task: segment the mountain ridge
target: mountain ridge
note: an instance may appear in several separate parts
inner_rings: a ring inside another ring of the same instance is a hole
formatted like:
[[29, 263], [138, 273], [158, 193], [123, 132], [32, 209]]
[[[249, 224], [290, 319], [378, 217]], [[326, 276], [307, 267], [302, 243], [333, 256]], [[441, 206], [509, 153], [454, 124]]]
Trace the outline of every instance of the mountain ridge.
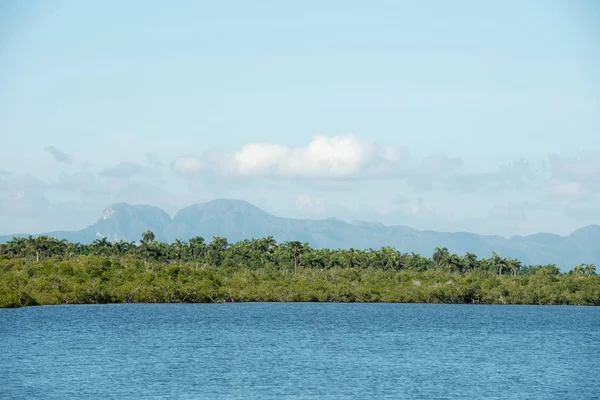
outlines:
[[[171, 216], [159, 207], [124, 203], [115, 203], [107, 207], [95, 223], [78, 231], [58, 231], [36, 234], [31, 236], [46, 235], [83, 243], [87, 243], [102, 237], [114, 240], [138, 241], [146, 229], [153, 230], [157, 240], [172, 242], [178, 237], [186, 240], [194, 236], [202, 236], [208, 241], [215, 236], [224, 236], [231, 242], [247, 239], [272, 236], [278, 241], [299, 240], [316, 247], [369, 249], [391, 246], [403, 252], [431, 255], [436, 247], [447, 247], [452, 253], [463, 254], [468, 251], [476, 254], [480, 257], [489, 257], [493, 252], [518, 259], [527, 264], [556, 264], [562, 268], [570, 268], [579, 263], [593, 263], [600, 266], [600, 250], [596, 244], [600, 242], [600, 226], [591, 224], [580, 228], [565, 236], [541, 232], [528, 235], [514, 235], [507, 238], [499, 235], [482, 235], [464, 231], [450, 232], [439, 232], [431, 230], [420, 230], [400, 225], [386, 225], [378, 222], [358, 221], [347, 222], [336, 218], [315, 219], [287, 218], [273, 215], [246, 201], [235, 199], [217, 199], [202, 203], [193, 204], [180, 210]], [[28, 234], [0, 235], [0, 244], [15, 237], [30, 236]]]

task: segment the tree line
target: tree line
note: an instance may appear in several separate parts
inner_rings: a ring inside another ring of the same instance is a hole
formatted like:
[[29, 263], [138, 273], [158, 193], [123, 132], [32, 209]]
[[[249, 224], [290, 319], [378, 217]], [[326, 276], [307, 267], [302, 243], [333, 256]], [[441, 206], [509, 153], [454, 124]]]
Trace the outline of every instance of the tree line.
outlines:
[[[251, 269], [258, 269], [268, 265], [283, 268], [290, 268], [297, 272], [298, 268], [326, 269], [339, 267], [368, 269], [425, 271], [430, 270], [440, 270], [456, 274], [476, 272], [517, 275], [531, 275], [542, 269], [553, 275], [562, 274], [556, 264], [540, 265], [523, 265], [521, 261], [494, 253], [489, 257], [478, 258], [474, 253], [468, 252], [462, 256], [452, 253], [445, 247], [437, 247], [430, 258], [414, 253], [401, 253], [389, 245], [378, 249], [361, 250], [352, 248], [348, 249], [334, 249], [312, 248], [308, 243], [297, 241], [285, 241], [279, 244], [272, 236], [229, 243], [226, 238], [217, 236], [207, 243], [203, 237], [197, 236], [185, 241], [178, 239], [172, 243], [157, 241], [153, 232], [147, 229], [142, 235], [140, 242], [129, 242], [121, 240], [111, 242], [105, 236], [87, 244], [76, 243], [45, 236], [15, 238], [0, 246], [0, 257], [12, 259], [17, 258], [30, 258], [38, 262], [45, 259], [69, 260], [82, 255], [91, 255], [117, 258], [130, 257], [167, 264], [181, 262], [200, 261], [216, 267], [225, 266], [241, 266]], [[579, 264], [566, 273], [586, 277], [596, 275], [596, 266], [592, 264]]]
[[68, 304], [181, 302], [204, 303], [262, 301], [472, 303], [489, 304], [600, 305], [600, 279], [593, 264], [582, 264], [562, 273], [556, 265], [524, 265], [518, 260], [496, 254], [480, 258], [471, 252], [461, 256], [449, 252], [448, 248], [436, 248], [431, 257], [400, 252], [390, 246], [377, 249], [328, 249], [314, 248], [300, 241], [286, 241], [279, 243], [272, 237], [244, 240], [233, 243], [222, 237], [214, 237], [208, 243], [201, 237], [167, 243], [157, 241], [150, 230], [142, 233], [140, 242], [110, 241], [104, 237], [88, 244], [75, 243], [46, 236], [15, 238], [0, 246], [0, 307], [17, 307], [35, 305]]

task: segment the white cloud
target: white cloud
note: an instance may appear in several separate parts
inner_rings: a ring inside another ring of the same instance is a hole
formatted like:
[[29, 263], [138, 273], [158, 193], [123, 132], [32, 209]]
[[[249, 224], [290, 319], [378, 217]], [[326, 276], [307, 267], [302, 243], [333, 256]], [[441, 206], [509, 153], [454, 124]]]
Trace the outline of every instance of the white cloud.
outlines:
[[290, 160], [292, 149], [278, 144], [258, 143], [251, 143], [242, 147], [242, 149], [233, 154], [231, 161], [234, 172], [243, 175], [262, 176], [281, 173], [281, 170], [287, 167], [285, 161], [294, 163], [294, 160]]
[[307, 146], [293, 147], [270, 143], [249, 143], [233, 153], [213, 154], [209, 157], [187, 156], [178, 158], [172, 162], [173, 169], [180, 174], [191, 175], [205, 172], [219, 175], [232, 176], [265, 177], [291, 179], [356, 179], [370, 177], [384, 177], [398, 173], [398, 168], [405, 158], [404, 152], [399, 148], [381, 146], [369, 141], [360, 139], [353, 134], [329, 137], [324, 135], [315, 136]]

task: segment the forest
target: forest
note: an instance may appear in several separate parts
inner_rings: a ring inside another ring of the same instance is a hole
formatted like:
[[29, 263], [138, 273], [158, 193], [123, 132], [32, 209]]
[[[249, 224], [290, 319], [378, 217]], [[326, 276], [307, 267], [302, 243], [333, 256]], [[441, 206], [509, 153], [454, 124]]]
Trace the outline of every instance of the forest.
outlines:
[[201, 237], [167, 243], [156, 241], [152, 231], [142, 233], [140, 242], [109, 241], [106, 237], [87, 244], [75, 243], [46, 236], [15, 238], [0, 246], [0, 307], [15, 307], [39, 305], [116, 303], [131, 302], [145, 303], [290, 302], [396, 302], [567, 305], [600, 305], [600, 279], [593, 264], [576, 265], [569, 272], [561, 272], [556, 265], [524, 265], [518, 260], [494, 253], [487, 259], [468, 252], [461, 256], [452, 253], [446, 248], [435, 248], [431, 257], [410, 253], [402, 253], [391, 247], [364, 250], [352, 249], [315, 249], [299, 241], [278, 242], [272, 237], [268, 237], [229, 243], [225, 237], [215, 237], [208, 243]]

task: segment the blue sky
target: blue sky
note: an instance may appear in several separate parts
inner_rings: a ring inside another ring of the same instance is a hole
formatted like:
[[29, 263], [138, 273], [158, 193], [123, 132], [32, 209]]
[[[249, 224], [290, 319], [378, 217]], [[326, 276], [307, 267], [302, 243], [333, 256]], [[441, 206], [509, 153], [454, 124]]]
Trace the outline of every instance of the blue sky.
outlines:
[[404, 224], [423, 229], [460, 230], [507, 235], [549, 231], [563, 234], [600, 220], [600, 7], [596, 1], [352, 1], [254, 2], [154, 1], [35, 1], [0, 4], [0, 233], [82, 228], [97, 219], [103, 208], [117, 201], [160, 206], [172, 214], [190, 204], [221, 197], [242, 198], [281, 216], [376, 220], [388, 224]]

